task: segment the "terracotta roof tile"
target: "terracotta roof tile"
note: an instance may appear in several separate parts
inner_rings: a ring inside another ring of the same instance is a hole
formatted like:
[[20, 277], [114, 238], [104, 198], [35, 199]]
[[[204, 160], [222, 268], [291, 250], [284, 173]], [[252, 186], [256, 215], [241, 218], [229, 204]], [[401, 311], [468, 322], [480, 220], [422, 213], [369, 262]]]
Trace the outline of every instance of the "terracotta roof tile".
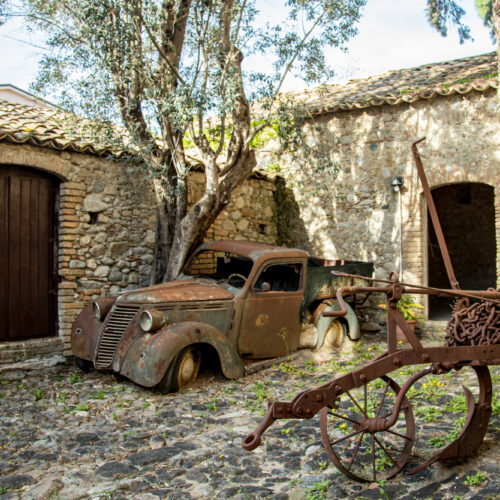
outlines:
[[[456, 60], [393, 71], [369, 78], [352, 80], [343, 85], [326, 85], [298, 92], [283, 94], [289, 98], [299, 99], [306, 104], [312, 114], [330, 113], [343, 110], [364, 109], [375, 106], [409, 103], [442, 95], [464, 94], [473, 91], [482, 92], [491, 88], [498, 88], [498, 78], [496, 52]], [[113, 154], [120, 157], [125, 151], [117, 147], [118, 141], [100, 142], [95, 140], [95, 122], [74, 115], [60, 110], [33, 107], [0, 100], [0, 141], [28, 144], [60, 150], [65, 150], [102, 156]], [[119, 127], [113, 127], [117, 134], [125, 134], [124, 130]]]
[[[95, 122], [74, 115], [63, 111], [46, 108], [34, 107], [0, 100], [0, 141], [10, 142], [20, 144], [28, 144], [60, 150], [65, 150], [102, 156], [110, 154], [121, 155], [124, 151], [119, 151], [117, 147], [111, 140], [107, 143], [97, 141], [92, 131], [95, 127]], [[117, 126], [115, 131], [120, 132]]]
[[[11, 102], [0, 99], [0, 142], [8, 142], [18, 144], [27, 144], [59, 150], [90, 154], [98, 156], [107, 156], [111, 154], [116, 157], [132, 152], [118, 147], [119, 141], [97, 142], [95, 136], [96, 122], [59, 110], [29, 106]], [[277, 176], [269, 172], [255, 169], [250, 177], [272, 181]], [[191, 165], [191, 170], [201, 171], [203, 167], [199, 160], [187, 153], [187, 158]], [[127, 133], [124, 129], [118, 126], [113, 126], [112, 130], [118, 135], [126, 135]]]
[[463, 94], [473, 91], [483, 92], [491, 88], [498, 88], [498, 77], [497, 54], [493, 53], [486, 54], [406, 69], [397, 70], [364, 79], [355, 79], [341, 85], [326, 85], [302, 91], [284, 94], [288, 98], [295, 98], [306, 104], [310, 113], [319, 114], [334, 112], [343, 110], [364, 109], [385, 104], [396, 105], [403, 103], [411, 103], [423, 99], [429, 99], [439, 95], [444, 96], [456, 94]]

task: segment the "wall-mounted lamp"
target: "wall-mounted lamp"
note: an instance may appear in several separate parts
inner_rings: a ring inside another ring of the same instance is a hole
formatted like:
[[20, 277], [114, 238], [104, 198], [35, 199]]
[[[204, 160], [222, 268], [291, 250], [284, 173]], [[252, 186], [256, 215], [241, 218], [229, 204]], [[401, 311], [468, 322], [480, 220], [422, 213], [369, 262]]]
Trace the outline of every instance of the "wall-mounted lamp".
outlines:
[[401, 187], [404, 185], [404, 181], [403, 177], [399, 176], [396, 176], [392, 182], [391, 185], [393, 187], [395, 192], [399, 192]]

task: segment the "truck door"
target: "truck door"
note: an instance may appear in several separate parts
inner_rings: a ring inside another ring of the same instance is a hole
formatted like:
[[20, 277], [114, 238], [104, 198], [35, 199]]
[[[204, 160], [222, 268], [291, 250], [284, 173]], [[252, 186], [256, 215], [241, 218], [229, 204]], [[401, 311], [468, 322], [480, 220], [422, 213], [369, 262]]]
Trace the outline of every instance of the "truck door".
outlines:
[[256, 358], [266, 358], [280, 356], [296, 351], [298, 344], [301, 327], [300, 309], [303, 300], [304, 272], [304, 267], [302, 263], [273, 263], [265, 266], [255, 276], [244, 301], [238, 344], [238, 350], [241, 357]]

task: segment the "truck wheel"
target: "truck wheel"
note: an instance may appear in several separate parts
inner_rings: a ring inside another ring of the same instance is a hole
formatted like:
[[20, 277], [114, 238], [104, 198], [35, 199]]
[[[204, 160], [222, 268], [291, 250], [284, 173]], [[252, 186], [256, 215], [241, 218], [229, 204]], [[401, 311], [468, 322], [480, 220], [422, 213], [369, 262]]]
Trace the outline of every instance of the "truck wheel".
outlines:
[[201, 362], [201, 354], [198, 348], [194, 346], [187, 346], [177, 354], [167, 370], [163, 378], [157, 386], [158, 390], [163, 393], [175, 392], [190, 384], [196, 380]]
[[93, 368], [93, 364], [91, 361], [87, 360], [77, 357], [75, 357], [75, 362], [79, 369], [86, 373], [90, 372]]

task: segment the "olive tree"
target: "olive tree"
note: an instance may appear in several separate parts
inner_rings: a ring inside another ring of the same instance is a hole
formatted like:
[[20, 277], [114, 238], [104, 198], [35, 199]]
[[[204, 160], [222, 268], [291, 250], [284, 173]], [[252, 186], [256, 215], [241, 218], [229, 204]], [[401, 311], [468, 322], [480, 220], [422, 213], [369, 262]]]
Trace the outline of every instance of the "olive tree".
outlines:
[[[126, 147], [137, 154], [153, 183], [157, 209], [156, 247], [151, 282], [156, 283], [174, 278], [179, 272], [186, 258], [230, 200], [232, 191], [251, 175], [254, 164], [252, 149], [266, 127], [278, 123], [283, 104], [279, 102], [279, 93], [286, 78], [299, 75], [305, 82], [317, 82], [332, 75], [325, 62], [324, 49], [333, 46], [340, 47], [357, 32], [355, 28], [366, 0], [288, 0], [283, 4], [282, 18], [260, 22], [255, 2], [250, 0], [6, 0], [0, 0], [4, 15], [21, 15], [29, 28], [41, 30], [46, 34], [47, 51], [42, 59], [37, 81], [32, 89], [57, 99], [64, 108], [100, 120], [102, 132], [106, 122], [120, 122], [126, 130]], [[188, 174], [193, 162], [187, 156], [187, 151], [194, 154], [204, 170], [204, 190], [200, 199], [188, 207]], [[246, 67], [244, 59], [254, 55], [262, 62]]]
[[[461, 22], [465, 12], [459, 4], [453, 0], [427, 0], [427, 16], [429, 24], [435, 28], [442, 36], [447, 36], [448, 30], [448, 25], [453, 25], [457, 28], [460, 44], [471, 37], [470, 29]], [[491, 36], [497, 41], [497, 56], [499, 71], [500, 69], [500, 0], [475, 0], [475, 4], [478, 15], [481, 17], [485, 26], [491, 29]]]

